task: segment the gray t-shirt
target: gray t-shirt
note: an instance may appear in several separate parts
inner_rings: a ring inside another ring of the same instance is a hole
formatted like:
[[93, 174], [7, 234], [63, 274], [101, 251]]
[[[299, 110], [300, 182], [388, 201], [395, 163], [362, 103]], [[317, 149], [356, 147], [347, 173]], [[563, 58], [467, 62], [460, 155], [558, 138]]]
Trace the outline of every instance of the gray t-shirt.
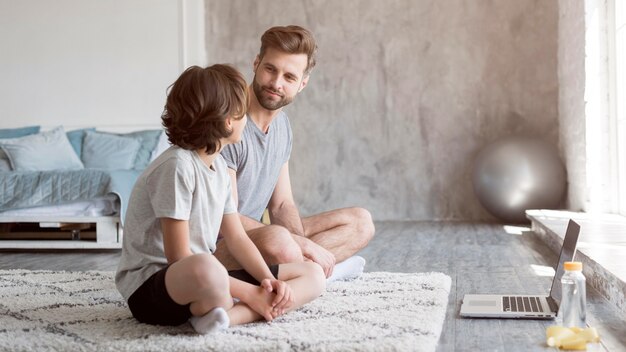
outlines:
[[126, 300], [152, 275], [168, 265], [163, 246], [163, 234], [159, 219], [164, 217], [181, 220], [188, 220], [190, 249], [193, 254], [215, 252], [215, 246], [223, 215], [237, 212], [231, 197], [231, 183], [226, 164], [219, 154], [212, 164], [213, 169], [206, 166], [195, 151], [186, 150], [173, 146], [164, 152], [147, 167], [135, 184], [131, 195], [125, 220], [122, 254], [115, 278], [117, 288]]
[[292, 147], [292, 132], [287, 115], [281, 111], [270, 124], [267, 134], [260, 130], [253, 121], [249, 120], [242, 133], [242, 138], [240, 143], [228, 145], [222, 150], [222, 155], [226, 161], [228, 167], [236, 171], [237, 178], [238, 208], [239, 213], [254, 219], [260, 220], [268, 204], [277, 182], [281, 168], [289, 159]]

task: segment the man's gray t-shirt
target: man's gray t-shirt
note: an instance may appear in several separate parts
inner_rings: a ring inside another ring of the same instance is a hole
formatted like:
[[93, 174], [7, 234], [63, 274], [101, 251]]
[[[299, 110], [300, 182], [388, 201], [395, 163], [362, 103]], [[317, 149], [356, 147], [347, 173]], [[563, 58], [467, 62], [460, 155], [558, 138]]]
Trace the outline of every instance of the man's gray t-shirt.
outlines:
[[222, 157], [218, 155], [210, 168], [202, 161], [196, 152], [182, 149], [178, 147], [170, 147], [151, 163], [138, 179], [134, 186], [129, 202], [125, 220], [122, 254], [115, 278], [117, 288], [126, 300], [153, 274], [167, 266], [167, 259], [164, 252], [162, 231], [159, 219], [163, 217], [189, 221], [189, 244], [192, 254], [215, 252], [217, 238], [224, 214], [236, 213], [231, 194], [231, 183], [226, 164]]
[[250, 118], [243, 131], [240, 143], [228, 145], [222, 150], [222, 154], [229, 168], [236, 170], [237, 180], [238, 206], [239, 213], [254, 219], [260, 220], [268, 204], [277, 182], [281, 168], [289, 159], [292, 147], [292, 132], [287, 115], [281, 111], [270, 124], [267, 134], [260, 130]]

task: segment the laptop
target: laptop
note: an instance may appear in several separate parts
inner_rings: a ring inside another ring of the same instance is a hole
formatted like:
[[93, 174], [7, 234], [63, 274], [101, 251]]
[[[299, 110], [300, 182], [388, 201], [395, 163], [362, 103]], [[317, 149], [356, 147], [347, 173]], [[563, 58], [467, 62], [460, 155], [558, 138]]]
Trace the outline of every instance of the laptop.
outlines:
[[563, 263], [574, 259], [580, 228], [576, 222], [570, 220], [567, 227], [566, 233], [555, 270], [555, 274], [552, 284], [549, 296], [537, 295], [516, 295], [516, 294], [504, 295], [465, 294], [459, 315], [463, 317], [478, 318], [505, 318], [528, 319], [554, 319], [557, 314], [559, 305], [561, 298], [561, 278], [564, 273]]

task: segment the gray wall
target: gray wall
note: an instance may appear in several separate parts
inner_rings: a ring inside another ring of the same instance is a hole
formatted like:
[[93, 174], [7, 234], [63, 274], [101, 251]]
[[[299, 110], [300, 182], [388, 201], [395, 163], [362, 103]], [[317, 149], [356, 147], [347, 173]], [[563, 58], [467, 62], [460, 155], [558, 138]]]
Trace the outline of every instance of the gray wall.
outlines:
[[577, 211], [583, 210], [588, 200], [586, 189], [586, 141], [585, 106], [585, 1], [559, 0], [558, 49], [559, 108], [560, 136], [568, 172], [568, 193], [567, 208]]
[[318, 65], [313, 72], [309, 85], [285, 111], [290, 115], [295, 137], [295, 144], [291, 160], [291, 176], [297, 201], [304, 215], [344, 206], [359, 205], [369, 209], [376, 220], [431, 219], [492, 219], [475, 198], [471, 185], [472, 161], [483, 146], [496, 139], [511, 134], [529, 134], [542, 137], [558, 145], [558, 94], [557, 61], [558, 3], [554, 1], [524, 0], [495, 1], [455, 0], [420, 1], [416, 0], [381, 1], [375, 0], [310, 1], [298, 0], [257, 1], [237, 0], [231, 1], [207, 0], [206, 37], [209, 63], [231, 62], [252, 79], [252, 63], [258, 49], [262, 32], [273, 25], [299, 24], [313, 31], [319, 43]]

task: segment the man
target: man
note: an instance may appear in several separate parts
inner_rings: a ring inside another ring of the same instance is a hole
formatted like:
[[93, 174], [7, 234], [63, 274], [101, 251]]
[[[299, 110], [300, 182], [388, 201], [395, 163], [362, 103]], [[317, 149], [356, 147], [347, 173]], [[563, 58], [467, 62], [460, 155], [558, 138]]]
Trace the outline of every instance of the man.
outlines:
[[[292, 102], [298, 93], [306, 87], [310, 73], [315, 65], [316, 44], [311, 32], [299, 26], [272, 27], [261, 36], [261, 49], [253, 64], [255, 74], [251, 87], [250, 105], [248, 111], [249, 122], [243, 131], [241, 143], [226, 146], [222, 152], [231, 174], [233, 198], [238, 205], [240, 217], [246, 231], [269, 264], [275, 264], [310, 260], [319, 264], [328, 278], [335, 272], [333, 277], [357, 275], [362, 272], [365, 261], [360, 257], [350, 257], [369, 243], [375, 231], [370, 212], [361, 208], [345, 208], [301, 218], [293, 198], [288, 165], [292, 144], [292, 134], [288, 118], [282, 108]], [[230, 271], [238, 267], [223, 243], [218, 244], [215, 255]], [[259, 221], [267, 207], [272, 225], [265, 225]], [[345, 262], [335, 270], [335, 263]]]

